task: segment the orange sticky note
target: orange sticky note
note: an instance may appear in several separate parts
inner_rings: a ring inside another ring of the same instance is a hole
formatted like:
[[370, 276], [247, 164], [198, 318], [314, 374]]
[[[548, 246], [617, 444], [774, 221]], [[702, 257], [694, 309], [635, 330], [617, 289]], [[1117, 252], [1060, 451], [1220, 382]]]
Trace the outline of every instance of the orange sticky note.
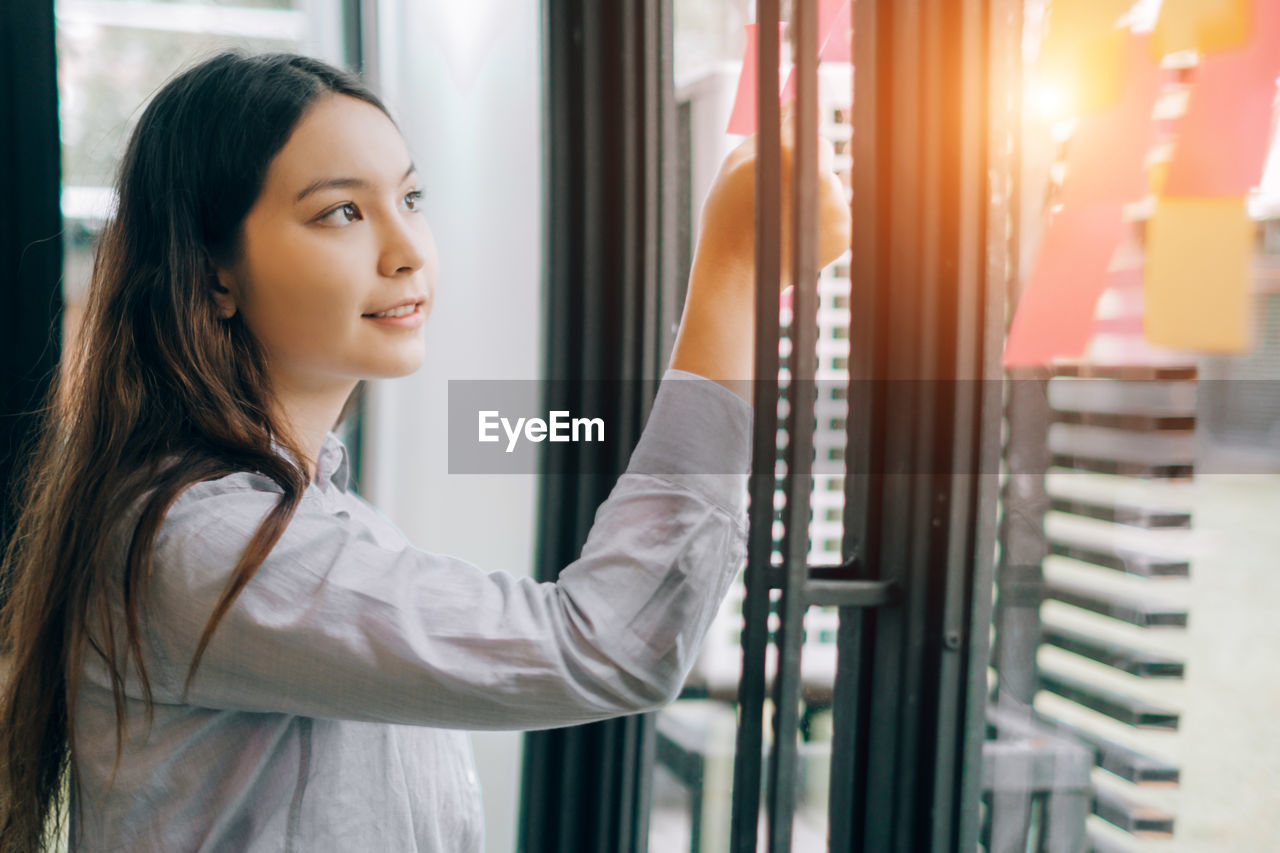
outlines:
[[[734, 103], [726, 132], [731, 134], [748, 135], [755, 133], [758, 125], [757, 104], [758, 24], [746, 24], [746, 46]], [[778, 39], [780, 45], [785, 22], [780, 22], [778, 28]]]
[[1162, 0], [1150, 47], [1152, 58], [1158, 62], [1167, 54], [1180, 51], [1195, 50], [1203, 54], [1233, 50], [1247, 44], [1250, 27], [1252, 3], [1248, 0]]
[[1182, 349], [1218, 352], [1242, 352], [1250, 347], [1250, 273], [1256, 233], [1255, 225], [1248, 217], [1245, 196], [1238, 197], [1159, 199], [1154, 213], [1148, 223], [1143, 294], [1143, 333], [1148, 343]]
[[1059, 358], [1074, 358], [1082, 356], [1090, 340], [1098, 299], [1109, 282], [1107, 269], [1125, 230], [1121, 204], [1113, 201], [1060, 210], [1047, 229], [1030, 276], [1020, 298], [1007, 341], [1002, 364], [1007, 367], [1042, 365]]

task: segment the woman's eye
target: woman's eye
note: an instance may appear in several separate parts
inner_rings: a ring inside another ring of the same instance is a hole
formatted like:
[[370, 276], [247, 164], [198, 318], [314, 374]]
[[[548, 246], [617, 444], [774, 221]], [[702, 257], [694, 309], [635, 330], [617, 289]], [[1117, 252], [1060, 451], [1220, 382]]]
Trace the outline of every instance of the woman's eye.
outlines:
[[[336, 224], [340, 221], [336, 218], [337, 214], [342, 214], [342, 220], [349, 223], [361, 218], [359, 211], [354, 203], [349, 202], [336, 207], [319, 217], [318, 222], [331, 222]], [[405, 199], [408, 209], [414, 212], [419, 212], [418, 206], [424, 194], [417, 189], [406, 194]]]
[[337, 207], [325, 214], [321, 216], [319, 221], [333, 221], [334, 215], [341, 212], [345, 213], [350, 211], [350, 217], [344, 217], [349, 223], [359, 216], [353, 203], [346, 203]]

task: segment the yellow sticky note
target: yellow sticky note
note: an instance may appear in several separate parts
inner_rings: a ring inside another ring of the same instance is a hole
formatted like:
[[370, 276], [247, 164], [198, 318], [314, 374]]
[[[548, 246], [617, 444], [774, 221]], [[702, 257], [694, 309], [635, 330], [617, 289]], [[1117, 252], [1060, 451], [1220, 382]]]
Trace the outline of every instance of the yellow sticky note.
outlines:
[[1118, 99], [1125, 70], [1125, 39], [1129, 31], [1115, 25], [1131, 4], [1125, 0], [1053, 0], [1049, 7], [1047, 28], [1039, 59], [1039, 77], [1046, 85], [1061, 93], [1070, 106], [1069, 112], [1074, 115], [1097, 111], [1113, 105]]
[[1152, 344], [1181, 349], [1216, 352], [1242, 352], [1250, 347], [1251, 268], [1256, 238], [1256, 227], [1248, 215], [1244, 196], [1206, 198], [1160, 198], [1147, 227], [1143, 298], [1143, 327], [1145, 339]]
[[1149, 164], [1147, 173], [1148, 177], [1148, 188], [1151, 194], [1158, 197], [1162, 191], [1167, 177], [1169, 166], [1168, 159], [1164, 158], [1156, 161]]
[[1158, 60], [1170, 53], [1194, 49], [1202, 54], [1227, 51], [1243, 47], [1248, 42], [1251, 20], [1251, 0], [1163, 0], [1150, 44], [1153, 59]]

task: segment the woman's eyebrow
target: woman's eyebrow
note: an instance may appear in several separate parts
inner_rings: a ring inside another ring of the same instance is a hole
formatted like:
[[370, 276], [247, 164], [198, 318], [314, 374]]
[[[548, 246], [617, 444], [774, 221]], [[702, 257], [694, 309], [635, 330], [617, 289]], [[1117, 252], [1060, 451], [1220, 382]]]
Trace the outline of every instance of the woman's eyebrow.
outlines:
[[[351, 187], [365, 189], [371, 188], [369, 183], [363, 179], [347, 177], [337, 177], [335, 178], [324, 178], [316, 180], [299, 192], [295, 199], [295, 203], [301, 202], [307, 196], [322, 189], [333, 188], [346, 188]], [[402, 182], [416, 170], [415, 163], [411, 162], [399, 181]]]

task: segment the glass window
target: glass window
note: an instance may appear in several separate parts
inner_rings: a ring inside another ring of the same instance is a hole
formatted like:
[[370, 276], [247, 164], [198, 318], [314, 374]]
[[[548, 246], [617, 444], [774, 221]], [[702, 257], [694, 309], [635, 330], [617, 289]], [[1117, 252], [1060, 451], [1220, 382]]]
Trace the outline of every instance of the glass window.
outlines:
[[[1280, 176], [1274, 135], [1266, 168], [1233, 190], [1211, 188], [1214, 170], [1264, 143], [1274, 120], [1275, 70], [1252, 78], [1240, 64], [1246, 43], [1168, 50], [1156, 3], [1139, 3], [1117, 22], [1074, 21], [1056, 6], [1028, 0], [1023, 9], [1024, 78], [1004, 85], [1021, 93], [1022, 113], [994, 113], [994, 121], [1019, 140], [1021, 168], [999, 163], [1020, 207], [1009, 244], [1015, 313], [1008, 348], [1049, 280], [1069, 269], [1076, 294], [1096, 287], [1099, 295], [1084, 305], [1077, 353], [1044, 348], [1049, 325], [1069, 322], [1068, 293], [1028, 338], [1039, 350], [1009, 375], [1006, 414], [1006, 478], [1002, 493], [982, 835], [986, 849], [1195, 850], [1269, 849], [1280, 836], [1274, 769], [1280, 758], [1270, 721], [1280, 703], [1280, 667], [1269, 650], [1280, 638], [1274, 617], [1280, 596], [1273, 566], [1280, 506], [1280, 285], [1274, 235]], [[1219, 124], [1253, 108], [1254, 140], [1204, 125], [1204, 98], [1220, 98]], [[1090, 184], [1127, 154], [1131, 162], [1111, 177], [1138, 189], [1109, 196]], [[1208, 347], [1204, 331], [1230, 316], [1244, 334]], [[1208, 171], [1173, 178], [1197, 149], [1213, 160]], [[1266, 31], [1265, 14], [1238, 32], [1248, 41]], [[1198, 265], [1193, 278], [1167, 264], [1179, 256]], [[1235, 204], [1235, 221], [1226, 223], [1212, 205]], [[1046, 474], [1027, 473], [1037, 455], [1050, 465]], [[1093, 50], [1091, 65], [1063, 61]], [[1097, 226], [1114, 213], [1113, 230]]]
[[150, 95], [179, 70], [220, 49], [236, 46], [250, 51], [285, 50], [307, 53], [339, 64], [341, 51], [338, 0], [188, 0], [184, 3], [161, 0], [60, 0], [55, 4], [60, 126], [62, 150], [64, 240], [64, 340], [74, 337], [88, 284], [96, 235], [113, 206], [111, 185], [129, 133]]

